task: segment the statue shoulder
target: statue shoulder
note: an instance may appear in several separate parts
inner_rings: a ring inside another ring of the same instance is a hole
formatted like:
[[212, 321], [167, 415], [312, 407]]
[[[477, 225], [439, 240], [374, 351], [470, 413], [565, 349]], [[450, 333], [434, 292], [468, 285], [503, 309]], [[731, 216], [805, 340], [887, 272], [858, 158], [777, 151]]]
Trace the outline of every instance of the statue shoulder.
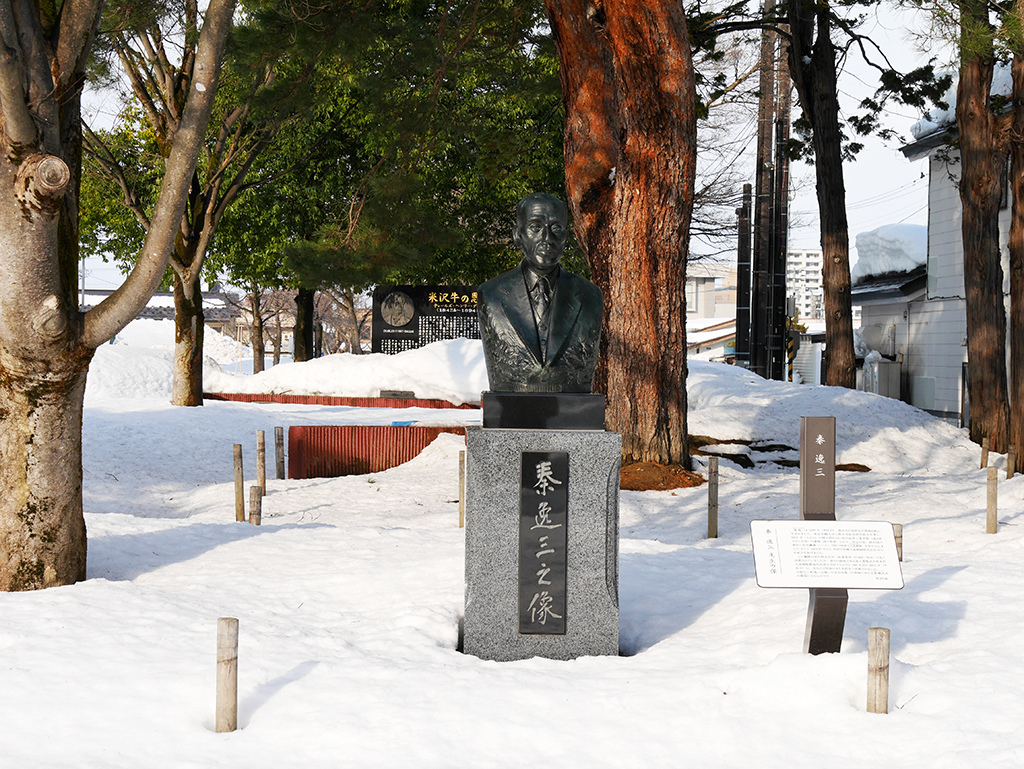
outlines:
[[565, 272], [572, 280], [575, 289], [582, 300], [586, 303], [603, 305], [603, 296], [602, 292], [598, 286], [584, 277], [571, 273]]
[[511, 279], [521, 279], [521, 271], [518, 266], [506, 272], [492, 278], [480, 284], [477, 289], [478, 294], [481, 299], [493, 298], [497, 292], [505, 287]]

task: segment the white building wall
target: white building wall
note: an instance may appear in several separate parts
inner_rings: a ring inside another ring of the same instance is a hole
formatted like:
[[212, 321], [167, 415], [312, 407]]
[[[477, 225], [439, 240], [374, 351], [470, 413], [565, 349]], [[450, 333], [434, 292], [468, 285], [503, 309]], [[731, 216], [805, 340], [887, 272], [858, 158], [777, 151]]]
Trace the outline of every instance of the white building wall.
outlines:
[[[897, 354], [903, 354], [903, 367], [908, 379], [909, 399], [912, 405], [951, 419], [960, 414], [963, 394], [962, 390], [963, 366], [967, 359], [962, 239], [962, 210], [957, 187], [953, 180], [959, 177], [959, 161], [948, 162], [933, 155], [930, 164], [927, 280], [925, 296], [920, 300], [876, 306], [864, 305], [861, 330], [868, 345], [886, 354], [884, 347], [886, 327], [893, 323], [897, 329]], [[1000, 242], [1003, 259], [1004, 281], [1004, 300], [1009, 308], [1007, 235], [1009, 227], [1009, 209], [1000, 213]], [[908, 313], [906, 319], [901, 318], [904, 310]]]
[[786, 270], [786, 282], [787, 296], [794, 299], [801, 319], [823, 318], [822, 255], [821, 250], [794, 250], [787, 253]]

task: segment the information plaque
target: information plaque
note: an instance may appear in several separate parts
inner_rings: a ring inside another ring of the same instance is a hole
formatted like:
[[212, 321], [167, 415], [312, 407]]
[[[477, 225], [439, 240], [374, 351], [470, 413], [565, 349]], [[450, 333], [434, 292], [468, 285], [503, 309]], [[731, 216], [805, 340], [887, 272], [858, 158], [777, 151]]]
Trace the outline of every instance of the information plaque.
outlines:
[[477, 292], [475, 286], [380, 286], [374, 289], [372, 311], [371, 352], [393, 354], [427, 345], [436, 341], [460, 338], [479, 339], [480, 335], [477, 314]]
[[757, 585], [764, 588], [835, 588], [858, 589], [901, 589], [904, 585], [892, 525], [887, 522], [845, 522], [829, 521], [755, 520], [750, 523]]
[[520, 502], [519, 634], [564, 634], [566, 630], [566, 593], [568, 478], [569, 462], [568, 451], [522, 452], [522, 476]]

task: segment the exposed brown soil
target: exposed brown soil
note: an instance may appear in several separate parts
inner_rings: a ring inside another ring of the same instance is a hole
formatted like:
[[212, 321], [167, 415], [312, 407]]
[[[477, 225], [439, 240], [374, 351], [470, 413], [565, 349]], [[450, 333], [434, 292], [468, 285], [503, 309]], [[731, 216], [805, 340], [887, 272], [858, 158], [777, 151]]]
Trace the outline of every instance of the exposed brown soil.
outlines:
[[698, 486], [705, 482], [701, 475], [686, 470], [678, 465], [665, 465], [649, 462], [643, 462], [625, 466], [621, 469], [620, 482], [620, 488], [627, 490], [641, 491], [658, 490], [669, 490], [679, 488], [688, 488]]

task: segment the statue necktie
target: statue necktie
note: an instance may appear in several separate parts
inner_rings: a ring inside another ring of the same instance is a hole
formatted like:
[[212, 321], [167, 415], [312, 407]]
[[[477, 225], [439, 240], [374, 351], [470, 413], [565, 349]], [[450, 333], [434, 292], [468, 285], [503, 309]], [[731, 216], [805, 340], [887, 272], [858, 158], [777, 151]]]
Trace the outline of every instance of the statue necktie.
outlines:
[[551, 294], [551, 288], [548, 276], [540, 276], [535, 287], [535, 307], [537, 315], [537, 326], [542, 362], [546, 360], [547, 344], [549, 324], [549, 314]]

